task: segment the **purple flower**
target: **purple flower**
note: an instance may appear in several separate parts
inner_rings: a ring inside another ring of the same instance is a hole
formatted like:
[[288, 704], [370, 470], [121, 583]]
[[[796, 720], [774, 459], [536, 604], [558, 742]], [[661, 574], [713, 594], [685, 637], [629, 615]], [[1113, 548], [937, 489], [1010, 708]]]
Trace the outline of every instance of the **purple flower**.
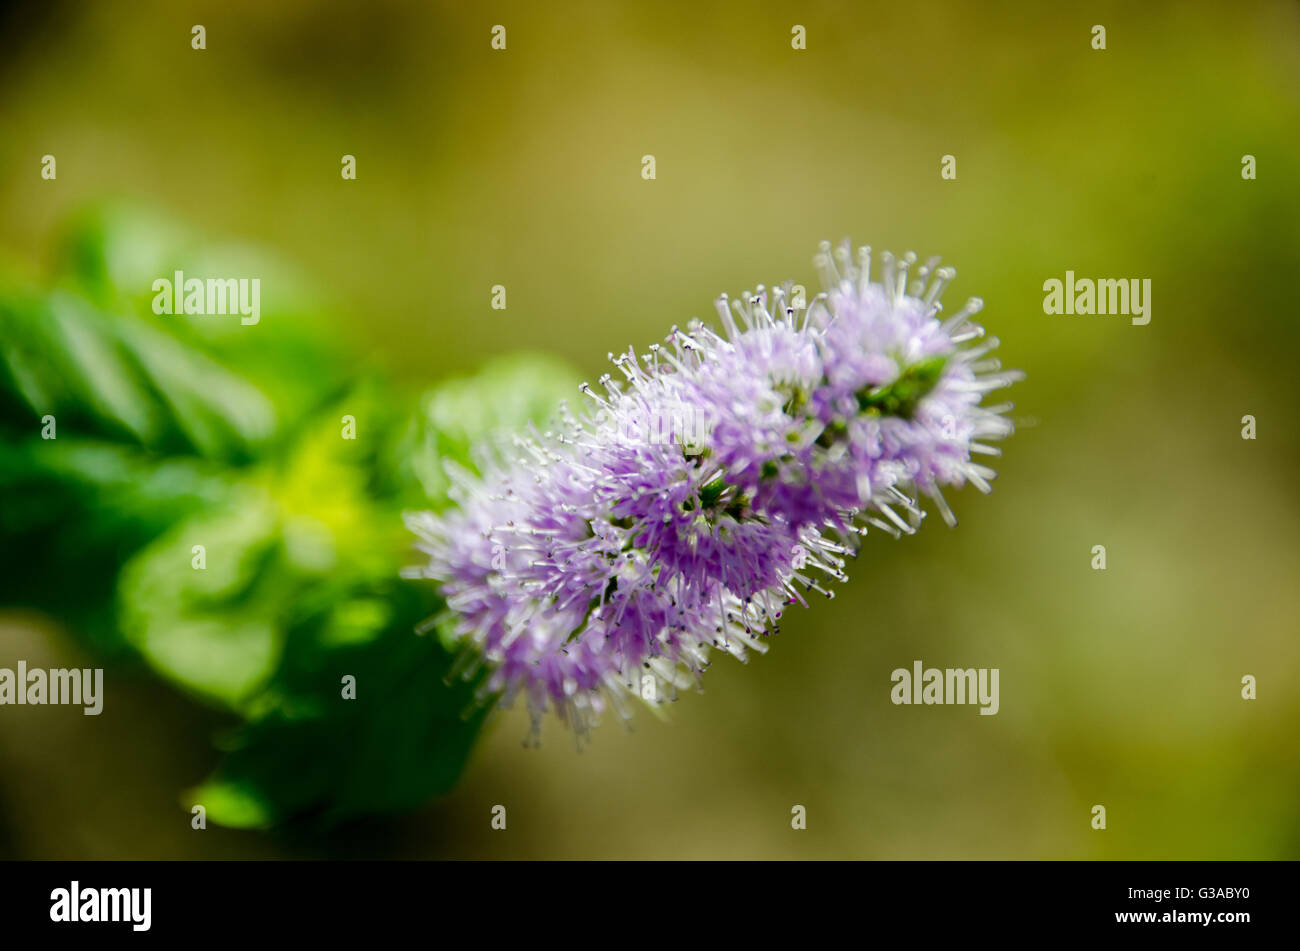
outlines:
[[973, 298], [954, 316], [941, 320], [940, 294], [954, 273], [931, 260], [910, 275], [916, 257], [883, 255], [880, 283], [871, 282], [869, 247], [854, 262], [847, 242], [834, 250], [825, 243], [816, 261], [827, 289], [808, 304], [793, 298], [790, 285], [718, 301], [720, 332], [694, 321], [639, 357], [631, 350], [612, 359], [622, 379], [604, 376], [598, 389], [583, 384], [591, 405], [578, 417], [562, 407], [552, 431], [528, 433], [483, 453], [479, 474], [452, 472], [457, 509], [407, 517], [429, 560], [415, 574], [440, 582], [453, 636], [464, 644], [471, 665], [487, 664], [486, 691], [508, 702], [523, 692], [537, 725], [549, 707], [583, 733], [608, 702], [626, 714], [632, 697], [661, 702], [698, 680], [715, 648], [744, 659], [750, 650], [764, 651], [785, 606], [811, 592], [832, 596], [824, 581], [845, 579], [844, 567], [863, 535], [875, 527], [896, 537], [914, 532], [925, 515], [917, 500], [924, 494], [950, 525], [956, 522], [941, 490], [970, 482], [986, 493], [994, 473], [971, 456], [999, 454], [988, 442], [1011, 434], [1006, 405], [982, 406], [983, 395], [1020, 377], [987, 357], [997, 340], [965, 347], [984, 333], [971, 319], [983, 305]]

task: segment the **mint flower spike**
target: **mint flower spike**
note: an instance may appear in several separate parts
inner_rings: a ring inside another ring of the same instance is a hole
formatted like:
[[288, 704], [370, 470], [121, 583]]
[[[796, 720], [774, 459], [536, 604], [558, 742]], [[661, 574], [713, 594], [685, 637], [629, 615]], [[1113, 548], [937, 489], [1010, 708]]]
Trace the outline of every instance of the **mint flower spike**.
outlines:
[[543, 712], [552, 708], [582, 736], [608, 705], [627, 717], [634, 698], [659, 704], [698, 682], [714, 649], [745, 660], [750, 650], [764, 651], [785, 607], [812, 592], [833, 597], [826, 583], [846, 580], [845, 564], [872, 528], [897, 537], [915, 532], [925, 516], [918, 500], [926, 496], [951, 526], [956, 520], [941, 490], [970, 483], [987, 493], [995, 472], [971, 457], [1000, 454], [989, 442], [1012, 434], [1008, 404], [982, 406], [984, 395], [1022, 377], [989, 356], [997, 343], [973, 323], [983, 303], [974, 297], [952, 317], [941, 319], [940, 295], [956, 273], [932, 259], [914, 270], [916, 256], [882, 254], [880, 281], [872, 281], [870, 248], [853, 255], [847, 242], [833, 249], [825, 242], [815, 260], [826, 289], [805, 306], [790, 283], [716, 302], [721, 332], [694, 320], [639, 357], [634, 351], [609, 356], [619, 375], [581, 386], [589, 405], [578, 415], [562, 406], [551, 431], [522, 433], [508, 445], [482, 448], [478, 474], [451, 471], [455, 509], [407, 516], [428, 562], [409, 573], [440, 582], [448, 611], [432, 621], [462, 644], [467, 675], [487, 666], [482, 699], [526, 697], [537, 738]]

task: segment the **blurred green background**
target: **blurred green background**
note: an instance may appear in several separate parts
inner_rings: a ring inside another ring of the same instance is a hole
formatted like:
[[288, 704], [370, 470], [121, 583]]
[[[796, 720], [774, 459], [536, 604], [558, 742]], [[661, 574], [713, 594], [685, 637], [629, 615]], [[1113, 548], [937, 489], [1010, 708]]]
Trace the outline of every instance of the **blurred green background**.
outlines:
[[[672, 324], [710, 315], [714, 296], [789, 278], [814, 286], [811, 256], [823, 237], [942, 256], [959, 271], [948, 305], [979, 294], [1006, 364], [1027, 370], [994, 494], [957, 493], [958, 530], [933, 519], [913, 539], [871, 538], [837, 600], [791, 614], [768, 655], [743, 666], [724, 657], [663, 723], [642, 712], [626, 730], [611, 716], [580, 753], [558, 722], [546, 723], [541, 750], [522, 749], [528, 718], [519, 707], [492, 720], [454, 790], [396, 817], [361, 819], [312, 835], [192, 828], [179, 792], [205, 780], [219, 760], [209, 741], [231, 718], [128, 663], [109, 667], [104, 715], [92, 719], [71, 708], [0, 708], [0, 855], [24, 858], [381, 857], [678, 858], [1300, 858], [1298, 551], [1295, 265], [1300, 253], [1300, 13], [1294, 2], [1217, 4], [498, 3], [281, 3], [48, 4], [6, 9], [0, 37], [0, 244], [9, 267], [50, 283], [70, 225], [86, 209], [122, 202], [304, 274], [314, 304], [305, 318], [350, 368], [378, 367], [411, 393], [520, 349], [567, 359], [581, 379], [603, 372], [606, 352], [657, 341]], [[1001, 711], [891, 705], [889, 672], [919, 658], [928, 665], [1001, 668]], [[1152, 279], [1152, 321], [1044, 315], [1042, 282], [1072, 269], [1080, 276]], [[86, 666], [101, 655], [83, 632], [28, 609], [0, 619], [0, 665]], [[250, 366], [267, 338], [281, 285], [264, 278], [264, 324], [231, 334], [224, 352]], [[6, 537], [4, 571], [32, 557]], [[341, 155], [357, 156], [357, 181], [340, 180]], [[508, 310], [489, 309], [493, 284], [508, 287]], [[1107, 545], [1108, 571], [1090, 570], [1094, 544]], [[942, 155], [957, 156], [957, 181], [940, 180]], [[1258, 677], [1258, 700], [1240, 699], [1242, 675]], [[808, 830], [790, 830], [792, 805], [808, 808]], [[507, 26], [507, 51], [490, 50], [490, 28]], [[1090, 49], [1092, 24], [1107, 26], [1107, 50]], [[1106, 805], [1108, 829], [1090, 829], [1090, 807]], [[57, 156], [58, 180], [39, 177], [43, 154]], [[493, 805], [508, 807], [507, 831], [489, 827]], [[807, 27], [807, 51], [791, 50], [792, 25]], [[189, 48], [194, 23], [206, 25], [207, 50]], [[1240, 438], [1242, 415], [1258, 419], [1258, 440]], [[1240, 177], [1245, 153], [1258, 157], [1258, 180]], [[642, 155], [656, 156], [657, 180], [641, 179]], [[61, 573], [60, 590], [77, 591], [80, 568]]]

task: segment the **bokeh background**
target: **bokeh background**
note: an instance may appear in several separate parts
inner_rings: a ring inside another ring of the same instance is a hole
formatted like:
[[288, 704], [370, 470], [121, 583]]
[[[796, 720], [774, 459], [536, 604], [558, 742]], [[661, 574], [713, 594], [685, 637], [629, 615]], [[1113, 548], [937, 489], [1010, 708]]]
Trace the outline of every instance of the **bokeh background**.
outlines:
[[[1105, 4], [621, 3], [63, 3], [5, 7], [0, 36], [0, 242], [6, 261], [41, 274], [68, 218], [106, 201], [125, 202], [295, 266], [321, 301], [323, 329], [356, 359], [422, 387], [518, 349], [553, 354], [594, 377], [609, 351], [659, 340], [671, 324], [710, 314], [714, 296], [788, 278], [814, 285], [811, 256], [822, 237], [941, 255], [959, 271], [949, 303], [979, 294], [1006, 364], [1026, 369], [994, 494], [958, 493], [956, 531], [934, 519], [913, 539], [873, 538], [835, 601], [792, 613], [769, 654], [744, 665], [723, 658], [663, 722], [641, 713], [627, 729], [610, 717], [581, 752], [554, 720], [531, 751], [522, 708], [493, 718], [456, 789], [410, 813], [353, 822], [313, 837], [214, 828], [195, 833], [177, 796], [212, 770], [222, 715], [140, 670], [120, 674], [98, 721], [69, 708], [0, 708], [0, 854], [23, 858], [449, 857], [460, 858], [1300, 858], [1300, 677], [1296, 392], [1296, 266], [1300, 248], [1300, 7], [1289, 2]], [[891, 705], [889, 673], [919, 658], [929, 666], [1000, 667], [1002, 711]], [[1152, 323], [1043, 314], [1043, 280], [1077, 275], [1152, 279]], [[37, 613], [8, 611], [0, 622], [0, 664], [91, 665], [86, 639]], [[489, 309], [491, 285], [508, 287], [508, 310]], [[40, 180], [42, 154], [57, 155], [58, 180]], [[489, 828], [492, 805], [507, 805], [508, 831]], [[341, 155], [357, 156], [358, 180], [340, 180]], [[940, 180], [942, 155], [957, 156], [957, 181]], [[506, 25], [508, 50], [491, 51], [489, 30]], [[790, 829], [792, 805], [808, 808], [808, 830]], [[1094, 544], [1107, 546], [1108, 570], [1089, 568]], [[1240, 699], [1244, 674], [1258, 677], [1258, 700]], [[807, 27], [808, 50], [791, 50], [792, 25]], [[1107, 50], [1090, 48], [1092, 24], [1106, 25]], [[194, 23], [206, 25], [207, 50], [189, 48]], [[1242, 415], [1257, 417], [1258, 440], [1241, 439]], [[1105, 832], [1088, 824], [1096, 803], [1109, 810]], [[1258, 180], [1240, 177], [1245, 153], [1257, 156]], [[645, 153], [657, 157], [657, 180], [640, 178]], [[25, 558], [6, 541], [5, 564]]]

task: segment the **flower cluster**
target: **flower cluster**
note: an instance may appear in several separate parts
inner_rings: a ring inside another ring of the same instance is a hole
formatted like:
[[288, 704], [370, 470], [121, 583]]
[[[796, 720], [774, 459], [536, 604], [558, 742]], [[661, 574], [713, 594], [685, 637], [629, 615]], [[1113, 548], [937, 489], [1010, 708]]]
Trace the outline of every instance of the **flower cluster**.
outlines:
[[950, 525], [956, 522], [941, 489], [971, 483], [986, 493], [994, 473], [971, 456], [999, 454], [987, 441], [1010, 435], [1009, 404], [984, 406], [983, 395], [1018, 378], [987, 356], [997, 345], [974, 323], [978, 298], [944, 320], [939, 297], [954, 271], [884, 253], [879, 281], [871, 281], [871, 250], [862, 247], [855, 261], [848, 243], [833, 249], [825, 243], [816, 259], [826, 290], [806, 304], [791, 284], [717, 302], [719, 330], [694, 321], [639, 357], [633, 350], [610, 357], [618, 373], [581, 388], [590, 402], [580, 414], [562, 407], [551, 431], [531, 432], [483, 453], [479, 474], [454, 471], [456, 507], [443, 514], [417, 513], [407, 519], [429, 560], [415, 574], [440, 581], [453, 634], [466, 645], [467, 655], [489, 667], [485, 690], [508, 701], [523, 692], [536, 723], [549, 707], [582, 733], [608, 703], [627, 714], [629, 697], [663, 701], [697, 680], [716, 648], [743, 659], [750, 650], [763, 651], [786, 606], [813, 592], [831, 598], [826, 580], [844, 581], [846, 560], [871, 528], [897, 536], [914, 532], [924, 516], [919, 499], [924, 495]]

